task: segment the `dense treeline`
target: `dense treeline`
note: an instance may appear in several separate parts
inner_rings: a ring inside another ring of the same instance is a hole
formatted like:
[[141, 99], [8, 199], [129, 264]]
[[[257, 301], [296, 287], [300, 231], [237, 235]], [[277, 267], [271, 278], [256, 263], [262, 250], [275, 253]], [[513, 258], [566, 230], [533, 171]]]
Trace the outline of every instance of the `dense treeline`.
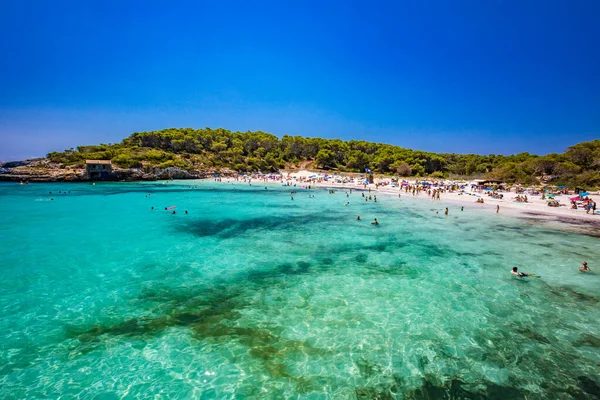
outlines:
[[47, 158], [66, 165], [83, 164], [85, 159], [109, 159], [122, 168], [157, 167], [177, 167], [190, 170], [211, 168], [218, 169], [227, 168], [242, 172], [251, 171], [275, 171], [290, 165], [298, 165], [307, 161], [314, 162], [315, 167], [340, 171], [361, 172], [368, 168], [381, 173], [404, 176], [485, 176], [510, 182], [537, 183], [540, 179], [560, 185], [594, 187], [600, 186], [600, 140], [585, 142], [569, 147], [564, 153], [538, 156], [527, 153], [511, 155], [440, 154], [407, 149], [402, 147], [359, 140], [344, 141], [337, 139], [308, 138], [299, 136], [284, 136], [280, 139], [274, 135], [262, 132], [233, 132], [223, 129], [172, 129], [135, 133], [118, 144], [105, 144], [93, 146], [83, 146], [63, 152], [50, 153]]

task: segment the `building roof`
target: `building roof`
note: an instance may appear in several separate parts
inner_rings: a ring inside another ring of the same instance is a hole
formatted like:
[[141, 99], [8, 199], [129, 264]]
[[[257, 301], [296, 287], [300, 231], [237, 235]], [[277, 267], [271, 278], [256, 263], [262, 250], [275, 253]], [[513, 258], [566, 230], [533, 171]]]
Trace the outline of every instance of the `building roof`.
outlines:
[[111, 164], [111, 160], [86, 160], [85, 163], [88, 164]]

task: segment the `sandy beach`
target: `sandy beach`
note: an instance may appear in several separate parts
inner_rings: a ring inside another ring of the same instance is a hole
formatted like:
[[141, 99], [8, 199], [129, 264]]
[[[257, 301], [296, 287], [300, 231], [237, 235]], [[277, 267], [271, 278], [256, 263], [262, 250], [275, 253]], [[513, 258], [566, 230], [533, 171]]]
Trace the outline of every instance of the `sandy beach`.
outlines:
[[[306, 181], [306, 177], [316, 175], [313, 171], [304, 171], [289, 172], [290, 178], [283, 181], [291, 184], [290, 188], [307, 186], [343, 190], [368, 190], [381, 196], [394, 197], [400, 200], [410, 198], [425, 202], [429, 202], [443, 210], [445, 207], [449, 207], [449, 212], [456, 212], [462, 206], [466, 211], [475, 209], [495, 214], [499, 205], [498, 213], [524, 219], [535, 220], [545, 224], [558, 226], [584, 234], [600, 237], [600, 215], [587, 214], [583, 208], [570, 209], [570, 198], [575, 195], [556, 195], [555, 199], [560, 202], [561, 207], [548, 207], [546, 199], [542, 199], [540, 195], [535, 195], [525, 192], [529, 198], [526, 203], [516, 201], [517, 193], [510, 191], [500, 192], [505, 196], [501, 199], [491, 198], [484, 190], [445, 191], [441, 193], [439, 200], [432, 200], [426, 190], [416, 194], [408, 193], [402, 188], [376, 185], [387, 179], [375, 179], [375, 183], [366, 185], [357, 183], [338, 183], [333, 180], [325, 181]], [[264, 183], [282, 185], [281, 181], [268, 180]], [[417, 185], [417, 179], [408, 179], [409, 185]], [[596, 200], [600, 194], [596, 193], [590, 193], [590, 198]], [[483, 199], [485, 203], [476, 203], [477, 199]], [[252, 183], [258, 184], [259, 179], [252, 179]], [[288, 176], [288, 172], [282, 171], [283, 176]]]

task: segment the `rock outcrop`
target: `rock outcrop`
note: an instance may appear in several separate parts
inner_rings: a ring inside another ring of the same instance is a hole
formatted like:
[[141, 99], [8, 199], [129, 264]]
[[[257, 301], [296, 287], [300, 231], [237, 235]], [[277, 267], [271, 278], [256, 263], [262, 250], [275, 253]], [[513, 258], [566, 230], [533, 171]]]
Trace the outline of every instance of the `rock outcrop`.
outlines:
[[[65, 167], [61, 164], [53, 163], [47, 159], [36, 159], [30, 160], [0, 163], [0, 181], [54, 182], [67, 182], [92, 181], [84, 168], [71, 166]], [[107, 179], [102, 179], [109, 181], [147, 181], [171, 179], [202, 179], [212, 174], [210, 171], [195, 170], [191, 171], [173, 167], [164, 169], [151, 167], [140, 169], [135, 168], [129, 169], [124, 169], [114, 168]], [[226, 171], [225, 175], [234, 174], [234, 171]]]

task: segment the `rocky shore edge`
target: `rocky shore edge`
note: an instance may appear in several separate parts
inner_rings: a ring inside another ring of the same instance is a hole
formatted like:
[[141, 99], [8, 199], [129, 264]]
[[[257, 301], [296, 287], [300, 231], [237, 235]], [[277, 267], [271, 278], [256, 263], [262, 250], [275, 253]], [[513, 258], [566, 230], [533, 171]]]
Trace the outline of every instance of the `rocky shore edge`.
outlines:
[[104, 181], [149, 181], [171, 179], [203, 179], [218, 173], [222, 176], [232, 176], [238, 173], [231, 170], [217, 170], [211, 167], [204, 170], [186, 170], [174, 167], [164, 168], [150, 167], [122, 169], [113, 167], [108, 177], [104, 179], [91, 179], [85, 168], [77, 167], [65, 167], [61, 164], [54, 163], [45, 158], [16, 161], [0, 163], [0, 181], [33, 182], [82, 182], [103, 180]]

